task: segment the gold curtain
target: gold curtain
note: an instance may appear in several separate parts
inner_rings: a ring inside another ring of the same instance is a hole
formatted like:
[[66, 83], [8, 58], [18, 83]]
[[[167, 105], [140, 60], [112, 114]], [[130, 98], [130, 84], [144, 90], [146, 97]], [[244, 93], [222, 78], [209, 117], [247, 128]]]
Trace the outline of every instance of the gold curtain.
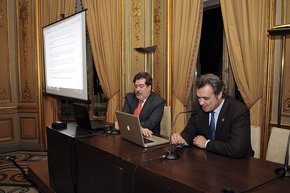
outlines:
[[267, 67], [267, 10], [268, 0], [245, 0], [241, 1], [231, 0], [220, 0], [226, 38], [230, 60], [233, 72], [237, 85], [246, 104], [249, 108], [251, 113], [251, 124], [253, 125], [262, 126], [262, 110], [263, 84], [264, 71]]
[[[173, 1], [172, 12], [172, 56], [172, 114], [174, 118], [178, 112], [187, 110], [186, 104], [188, 100], [194, 77], [194, 73], [198, 52], [199, 47], [202, 23], [203, 7], [203, 0], [194, 1], [190, 0], [185, 0], [181, 1]], [[179, 132], [184, 129], [185, 125], [187, 121], [186, 117], [183, 113], [177, 120], [176, 125], [180, 126], [175, 130]]]
[[[75, 0], [42, 0], [41, 3], [41, 27], [43, 27], [49, 24], [59, 20], [62, 19], [60, 14], [64, 14], [66, 16], [72, 15], [75, 11]], [[58, 120], [58, 110], [57, 99], [54, 98], [49, 96], [46, 96], [43, 98], [44, 102], [44, 122], [45, 126], [51, 125], [51, 123], [57, 120]], [[41, 50], [41, 61], [43, 61], [43, 55]], [[42, 40], [42, 34], [41, 32], [40, 37]]]
[[109, 100], [106, 120], [112, 123], [114, 114], [115, 108], [119, 100], [120, 90], [120, 75], [121, 53], [121, 0], [83, 0], [84, 8], [88, 8], [87, 15], [87, 23], [91, 46], [96, 69], [103, 90], [106, 96]]

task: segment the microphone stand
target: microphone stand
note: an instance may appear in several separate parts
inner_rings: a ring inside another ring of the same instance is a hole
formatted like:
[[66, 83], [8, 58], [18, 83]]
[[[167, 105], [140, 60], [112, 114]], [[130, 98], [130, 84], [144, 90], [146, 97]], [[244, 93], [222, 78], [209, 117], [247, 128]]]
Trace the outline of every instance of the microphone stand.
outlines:
[[122, 100], [126, 98], [128, 95], [129, 94], [131, 93], [127, 93], [119, 102], [116, 107], [113, 119], [113, 126], [110, 132], [111, 135], [116, 135], [120, 133], [119, 131], [115, 129], [115, 122], [116, 112]]
[[174, 127], [178, 116], [183, 113], [191, 113], [194, 111], [186, 111], [184, 112], [179, 112], [176, 116], [173, 124], [171, 128], [171, 132], [169, 142], [169, 151], [165, 154], [165, 158], [170, 160], [174, 160], [179, 158], [179, 155], [175, 153], [172, 152], [172, 141], [173, 129]]
[[282, 177], [284, 176], [289, 177], [290, 175], [290, 171], [288, 167], [289, 161], [289, 144], [290, 138], [290, 134], [289, 132], [287, 146], [285, 157], [285, 159], [284, 166], [280, 168], [275, 169], [275, 173], [279, 176]]
[[113, 123], [113, 126], [110, 132], [111, 135], [115, 135], [119, 134], [119, 131], [115, 129], [115, 123]]

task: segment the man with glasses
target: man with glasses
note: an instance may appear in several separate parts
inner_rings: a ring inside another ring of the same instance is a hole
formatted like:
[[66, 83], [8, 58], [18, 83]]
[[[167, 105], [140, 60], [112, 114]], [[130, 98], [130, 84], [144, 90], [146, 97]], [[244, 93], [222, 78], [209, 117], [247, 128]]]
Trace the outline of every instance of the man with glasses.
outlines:
[[[153, 92], [152, 91], [152, 78], [150, 74], [146, 72], [141, 72], [136, 74], [133, 80], [134, 85], [135, 89], [134, 88], [135, 93], [131, 93], [126, 96], [125, 103], [123, 108], [123, 112], [133, 114], [139, 116], [140, 122], [142, 128], [142, 132], [145, 137], [151, 137], [153, 133], [155, 135], [160, 134], [160, 123], [164, 110], [165, 100], [160, 97]], [[119, 129], [118, 125], [116, 122], [115, 125], [116, 129]]]

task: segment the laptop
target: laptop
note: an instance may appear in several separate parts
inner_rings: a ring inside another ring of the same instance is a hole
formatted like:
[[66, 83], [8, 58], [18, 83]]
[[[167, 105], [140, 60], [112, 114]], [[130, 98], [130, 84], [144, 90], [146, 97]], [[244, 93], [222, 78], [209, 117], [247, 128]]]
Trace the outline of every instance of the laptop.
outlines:
[[169, 140], [153, 135], [151, 136], [153, 137], [147, 138], [143, 137], [143, 136], [140, 124], [139, 117], [132, 114], [117, 111], [116, 114], [119, 126], [121, 137], [127, 140], [143, 147], [150, 147], [158, 145], [165, 144], [169, 142]]
[[80, 127], [87, 129], [96, 131], [97, 130], [104, 130], [106, 129], [105, 125], [102, 121], [94, 120], [90, 120], [89, 113], [87, 107], [83, 105], [76, 104], [72, 104], [73, 110], [73, 111], [75, 118], [76, 122], [79, 126]]

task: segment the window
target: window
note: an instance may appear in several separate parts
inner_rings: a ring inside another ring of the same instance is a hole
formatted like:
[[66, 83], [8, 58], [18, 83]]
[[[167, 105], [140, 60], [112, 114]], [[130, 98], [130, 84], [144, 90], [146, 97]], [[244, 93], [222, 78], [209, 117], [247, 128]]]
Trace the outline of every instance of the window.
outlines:
[[104, 93], [101, 86], [100, 81], [97, 75], [96, 68], [95, 70], [95, 65], [93, 64], [93, 82], [94, 80], [93, 89], [94, 87], [93, 94], [93, 114], [96, 116], [105, 116], [107, 111], [108, 100], [104, 94]]
[[[199, 78], [202, 74], [211, 73], [215, 74], [224, 80], [227, 90], [228, 94], [235, 97], [235, 98], [243, 103], [243, 99], [235, 82], [230, 65], [230, 62], [228, 56], [227, 47], [224, 35], [223, 28], [223, 21], [222, 17], [221, 8], [216, 6], [216, 7], [204, 10], [201, 36], [199, 52], [198, 61], [197, 59], [195, 78]], [[192, 90], [192, 96], [193, 102], [189, 101], [188, 105], [190, 105], [196, 100], [195, 87]]]

